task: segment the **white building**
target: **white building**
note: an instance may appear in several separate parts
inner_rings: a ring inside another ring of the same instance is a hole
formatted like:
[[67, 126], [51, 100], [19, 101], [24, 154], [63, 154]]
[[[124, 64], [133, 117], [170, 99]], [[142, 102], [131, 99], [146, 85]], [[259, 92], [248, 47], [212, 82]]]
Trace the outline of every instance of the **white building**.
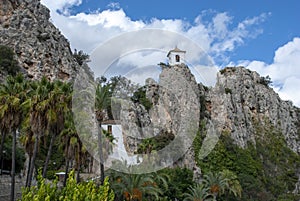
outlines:
[[110, 163], [115, 160], [122, 161], [127, 161], [127, 164], [137, 164], [138, 162], [137, 155], [130, 156], [127, 152], [124, 143], [122, 130], [122, 126], [120, 121], [110, 120], [109, 120], [102, 122], [102, 123], [101, 127], [109, 133], [112, 134], [115, 139], [113, 142], [114, 143], [112, 152], [110, 153], [106, 162], [106, 165], [110, 166], [111, 165]]
[[167, 55], [169, 61], [169, 65], [178, 65], [184, 63], [185, 57], [185, 53], [187, 52], [179, 49], [180, 48], [175, 47], [175, 49], [169, 51]]

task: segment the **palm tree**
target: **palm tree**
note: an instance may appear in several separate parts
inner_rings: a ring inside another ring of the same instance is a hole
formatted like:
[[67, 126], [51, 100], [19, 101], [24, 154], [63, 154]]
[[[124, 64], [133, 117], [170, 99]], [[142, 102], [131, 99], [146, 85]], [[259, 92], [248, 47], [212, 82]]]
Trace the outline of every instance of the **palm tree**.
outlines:
[[99, 128], [98, 139], [97, 143], [98, 145], [98, 149], [100, 168], [100, 183], [103, 184], [104, 180], [104, 159], [102, 147], [103, 136], [102, 129], [102, 123], [104, 119], [105, 115], [105, 110], [106, 112], [109, 106], [110, 106], [111, 94], [110, 88], [111, 88], [109, 84], [103, 85], [103, 86], [99, 83], [96, 88], [95, 99], [95, 108], [96, 118], [98, 122]]
[[75, 127], [71, 111], [70, 111], [66, 114], [65, 125], [64, 123], [65, 126], [61, 133], [61, 141], [65, 143], [63, 144], [64, 148], [64, 154], [66, 159], [65, 164], [65, 171], [64, 186], [66, 185], [69, 169], [69, 165], [71, 160], [75, 159], [76, 163], [77, 173], [77, 182], [79, 182], [79, 175], [81, 162], [81, 158], [80, 160], [82, 152], [84, 152], [82, 143]]
[[223, 175], [219, 172], [216, 173], [210, 172], [208, 174], [204, 175], [204, 180], [203, 182], [207, 185], [212, 196], [213, 196], [213, 200], [216, 200], [217, 196], [218, 196], [224, 193], [226, 188], [228, 185], [228, 179], [222, 176]]
[[32, 82], [31, 86], [31, 90], [29, 93], [29, 97], [24, 104], [25, 106], [29, 108], [30, 118], [30, 123], [31, 129], [34, 134], [33, 139], [34, 137], [34, 145], [33, 154], [31, 159], [30, 168], [28, 172], [28, 183], [26, 183], [26, 187], [30, 187], [31, 185], [35, 163], [36, 158], [39, 147], [40, 138], [44, 135], [43, 134], [46, 130], [48, 124], [47, 117], [49, 110], [49, 102], [50, 100], [48, 95], [52, 91], [54, 87], [53, 84], [48, 81], [46, 77], [44, 77], [39, 81]]
[[114, 176], [112, 183], [112, 189], [113, 187], [115, 193], [117, 194], [120, 199], [124, 199], [127, 201], [139, 201], [143, 200], [147, 196], [155, 197], [154, 201], [155, 200], [158, 200], [159, 196], [162, 192], [159, 188], [156, 181], [155, 180], [154, 176], [150, 174], [145, 175], [139, 174], [118, 174]]
[[213, 197], [214, 201], [219, 196], [228, 192], [229, 194], [231, 193], [236, 197], [241, 197], [242, 189], [237, 177], [232, 171], [226, 170], [224, 170], [221, 172], [214, 173], [210, 172], [208, 174], [204, 175], [204, 178], [203, 183], [208, 187], [210, 192]]
[[[25, 79], [22, 74], [18, 74], [16, 77], [8, 76], [5, 83], [0, 86], [0, 100], [1, 104], [0, 109], [0, 114], [1, 122], [8, 132], [12, 134], [13, 138], [12, 149], [12, 155], [11, 184], [11, 200], [14, 201], [15, 191], [15, 172], [16, 142], [16, 134], [17, 130], [20, 126], [24, 115], [22, 104], [25, 100], [27, 88], [27, 83]], [[2, 142], [4, 142], [5, 135], [3, 134]]]
[[[5, 126], [5, 119], [1, 118], [0, 126], [1, 132], [1, 137], [0, 152], [0, 161], [2, 161], [3, 155], [4, 142], [6, 137], [7, 132], [8, 134], [8, 129], [6, 124]], [[1, 175], [2, 173], [2, 168], [0, 173]]]
[[232, 193], [235, 197], [241, 197], [242, 192], [242, 188], [239, 182], [237, 175], [235, 174], [231, 171], [224, 169], [221, 173], [221, 178], [222, 176], [223, 180], [227, 180], [227, 181], [226, 189], [224, 189], [230, 193], [228, 194]]
[[148, 139], [144, 139], [141, 144], [140, 143], [137, 151], [140, 154], [146, 154], [149, 161], [150, 161], [150, 155], [153, 150], [155, 150], [155, 140], [154, 142], [153, 138], [146, 138]]
[[28, 178], [31, 162], [31, 161], [33, 153], [33, 148], [34, 142], [33, 137], [33, 133], [30, 128], [29, 126], [29, 128], [25, 126], [25, 128], [22, 128], [21, 132], [20, 141], [23, 146], [29, 157], [28, 161], [26, 177], [26, 184], [28, 183], [29, 177]]
[[201, 183], [202, 184], [197, 184], [193, 187], [188, 188], [189, 192], [184, 194], [185, 198], [184, 197], [184, 201], [206, 201], [211, 200], [211, 194], [209, 194], [209, 188], [206, 187], [205, 184]]
[[56, 81], [52, 84], [54, 85], [54, 89], [49, 93], [49, 109], [47, 113], [47, 119], [48, 123], [47, 128], [48, 131], [51, 135], [50, 143], [48, 147], [48, 150], [43, 170], [43, 175], [44, 179], [46, 177], [48, 165], [51, 157], [52, 152], [52, 148], [54, 144], [54, 142], [58, 134], [63, 130], [64, 126], [64, 122], [66, 114], [71, 107], [71, 94], [72, 88], [70, 83], [64, 83], [60, 81]]

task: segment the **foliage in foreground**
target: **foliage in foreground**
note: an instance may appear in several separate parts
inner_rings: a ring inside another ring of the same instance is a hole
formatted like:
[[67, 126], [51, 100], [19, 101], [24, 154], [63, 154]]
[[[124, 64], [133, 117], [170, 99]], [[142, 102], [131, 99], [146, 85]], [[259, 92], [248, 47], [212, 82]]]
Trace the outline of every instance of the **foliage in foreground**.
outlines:
[[163, 192], [168, 188], [168, 176], [164, 174], [153, 173], [145, 174], [133, 174], [117, 172], [112, 170], [108, 173], [111, 179], [112, 188], [116, 194], [116, 201], [124, 201], [122, 200], [131, 201], [154, 200], [159, 200], [163, 196]]
[[38, 177], [38, 186], [33, 186], [29, 188], [24, 188], [22, 191], [22, 197], [21, 201], [37, 201], [41, 200], [50, 201], [80, 201], [84, 200], [89, 201], [113, 201], [115, 196], [113, 191], [110, 189], [109, 185], [108, 178], [105, 179], [104, 184], [98, 187], [93, 181], [77, 183], [75, 178], [74, 171], [71, 171], [69, 175], [67, 180], [66, 187], [60, 188], [58, 187], [58, 183], [57, 179], [50, 183], [46, 182], [42, 176], [40, 170]]
[[227, 201], [229, 197], [230, 194], [234, 197], [241, 197], [242, 191], [242, 189], [237, 177], [233, 172], [226, 170], [225, 170], [221, 172], [215, 172], [217, 173], [210, 172], [204, 175], [203, 178], [199, 184], [197, 184], [193, 187], [189, 188], [187, 193], [184, 193], [184, 201], [205, 200], [205, 201], [212, 200], [216, 200], [220, 198], [225, 196]]
[[[248, 143], [247, 148], [243, 149], [234, 143], [228, 132], [223, 132], [214, 150], [204, 159], [195, 158], [198, 165], [204, 173], [212, 172], [219, 172], [226, 169], [231, 171], [236, 174], [239, 181], [242, 187], [243, 191], [241, 198], [230, 195], [227, 198], [223, 196], [220, 200], [227, 200], [260, 201], [283, 200], [299, 200], [300, 195], [292, 193], [298, 180], [297, 173], [300, 166], [300, 156], [289, 149], [281, 132], [280, 132], [266, 119], [263, 125], [257, 122], [254, 122], [256, 135], [256, 144]], [[200, 132], [195, 139], [194, 146], [196, 155], [198, 155], [205, 134]]]

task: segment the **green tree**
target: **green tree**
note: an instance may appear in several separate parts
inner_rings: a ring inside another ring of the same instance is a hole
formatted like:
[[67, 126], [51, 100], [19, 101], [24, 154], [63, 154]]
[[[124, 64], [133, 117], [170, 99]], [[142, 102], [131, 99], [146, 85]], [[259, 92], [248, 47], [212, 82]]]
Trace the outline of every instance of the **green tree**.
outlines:
[[33, 175], [33, 172], [35, 167], [35, 163], [39, 146], [41, 136], [43, 136], [46, 130], [48, 124], [48, 120], [47, 118], [50, 114], [51, 110], [49, 108], [50, 104], [49, 103], [50, 99], [49, 98], [49, 94], [53, 89], [54, 85], [48, 81], [46, 77], [44, 77], [39, 81], [31, 82], [31, 88], [27, 99], [24, 104], [29, 110], [30, 115], [29, 120], [31, 129], [34, 134], [33, 139], [34, 137], [34, 144], [33, 153], [31, 161], [30, 168], [28, 172], [28, 183], [25, 185], [30, 188]]
[[262, 84], [266, 86], [270, 86], [272, 83], [272, 81], [269, 75], [265, 76], [267, 77], [261, 77], [260, 80], [260, 84]]
[[50, 159], [52, 151], [53, 146], [56, 138], [59, 133], [63, 130], [64, 126], [65, 117], [69, 111], [71, 107], [71, 99], [72, 87], [71, 83], [64, 83], [60, 81], [56, 80], [58, 81], [54, 81], [53, 86], [54, 84], [54, 88], [49, 94], [49, 109], [47, 117], [47, 123], [48, 121], [47, 129], [48, 131], [51, 135], [50, 143], [48, 147], [47, 157], [46, 158], [43, 170], [43, 177], [46, 177], [47, 173], [47, 169]]
[[141, 87], [136, 90], [131, 98], [131, 99], [134, 103], [138, 103], [144, 106], [147, 111], [149, 111], [151, 109], [152, 105], [151, 101], [146, 97], [146, 88], [147, 90], [146, 86], [142, 87]]
[[233, 173], [233, 172], [226, 169], [220, 173], [221, 175], [222, 180], [228, 181], [227, 182], [225, 190], [225, 194], [232, 194], [236, 197], [241, 197], [242, 193], [242, 188], [238, 179], [237, 175]]
[[18, 62], [15, 60], [14, 55], [15, 55], [12, 49], [6, 46], [2, 45], [0, 45], [0, 69], [10, 75], [15, 75], [20, 71], [20, 67], [18, 66]]
[[49, 201], [81, 201], [85, 200], [92, 201], [114, 201], [114, 192], [110, 188], [108, 178], [106, 178], [103, 185], [98, 188], [93, 181], [77, 183], [74, 175], [74, 171], [71, 171], [68, 177], [68, 179], [65, 187], [59, 189], [57, 185], [57, 179], [52, 182], [46, 182], [42, 176], [40, 170], [37, 178], [38, 182], [38, 186], [33, 186], [29, 188], [22, 188], [22, 201], [42, 200]]
[[207, 201], [212, 200], [211, 195], [209, 192], [209, 188], [207, 188], [204, 184], [200, 183], [202, 184], [197, 184], [193, 187], [191, 187], [187, 190], [189, 191], [188, 193], [184, 193], [184, 197], [185, 197], [183, 201]]
[[175, 168], [166, 168], [158, 172], [159, 175], [168, 175], [167, 184], [168, 188], [166, 190], [163, 186], [159, 185], [160, 189], [164, 189], [163, 192], [163, 196], [166, 197], [171, 200], [183, 200], [184, 198], [184, 193], [186, 193], [190, 187], [194, 185], [193, 178], [193, 173], [190, 169], [186, 168], [183, 168], [177, 167]]
[[79, 65], [82, 66], [84, 62], [90, 61], [89, 60], [89, 55], [83, 52], [82, 50], [78, 51], [76, 50], [78, 49], [75, 49], [73, 55], [73, 56]]
[[102, 123], [104, 119], [106, 113], [111, 103], [111, 86], [108, 84], [104, 85], [100, 84], [97, 84], [96, 88], [95, 99], [95, 108], [96, 118], [98, 122], [99, 128], [98, 138], [97, 145], [98, 143], [98, 148], [100, 171], [100, 180], [101, 184], [103, 183], [104, 179], [104, 163], [103, 148], [102, 146], [103, 142], [103, 138], [104, 136], [102, 130]]
[[[11, 183], [11, 200], [14, 201], [15, 189], [15, 177], [16, 165], [15, 167], [16, 161], [16, 148], [17, 138], [16, 133], [20, 126], [24, 115], [23, 108], [22, 104], [25, 100], [27, 88], [27, 83], [25, 79], [22, 74], [18, 74], [16, 77], [8, 76], [5, 83], [0, 86], [0, 100], [1, 104], [0, 109], [0, 113], [1, 123], [3, 123], [8, 132], [12, 134], [13, 139], [12, 146], [12, 161], [11, 178], [12, 176]], [[2, 139], [3, 143], [5, 139]]]
[[118, 199], [122, 200], [131, 201], [140, 201], [150, 197], [154, 200], [158, 200], [160, 195], [162, 194], [162, 192], [159, 187], [154, 175], [152, 174], [132, 174], [118, 173], [110, 177], [114, 180], [112, 180], [112, 187], [114, 190], [116, 194]]
[[223, 177], [223, 175], [219, 172], [216, 173], [210, 172], [203, 176], [204, 180], [203, 182], [209, 189], [210, 194], [213, 196], [213, 200], [217, 200], [215, 199], [226, 191], [225, 190], [228, 186], [228, 178]]
[[[33, 133], [28, 125], [28, 124], [22, 128], [21, 132], [20, 139], [19, 138], [21, 144], [22, 144], [25, 149], [25, 150], [29, 157], [27, 168], [27, 172], [26, 183], [27, 185], [29, 177], [28, 176], [30, 168], [32, 158], [33, 154], [34, 144]], [[28, 118], [24, 118], [27, 119], [24, 121], [28, 120]]]
[[[61, 133], [61, 138], [64, 143], [63, 143], [65, 159], [65, 171], [64, 186], [66, 185], [67, 181], [67, 177], [69, 170], [69, 165], [71, 160], [75, 158], [77, 165], [77, 169], [79, 166], [80, 160], [80, 156], [82, 148], [83, 147], [76, 129], [74, 123], [71, 113], [69, 113], [66, 119], [65, 123], [65, 127]], [[79, 174], [77, 177], [77, 182], [79, 179]]]

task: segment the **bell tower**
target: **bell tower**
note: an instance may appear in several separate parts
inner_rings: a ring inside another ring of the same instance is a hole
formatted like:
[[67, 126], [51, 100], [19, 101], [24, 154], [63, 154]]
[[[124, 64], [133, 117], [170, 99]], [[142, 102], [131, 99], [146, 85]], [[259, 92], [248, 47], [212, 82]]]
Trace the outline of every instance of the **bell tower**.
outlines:
[[185, 55], [186, 51], [180, 50], [179, 48], [175, 47], [174, 49], [169, 51], [167, 55], [169, 64], [170, 66], [174, 65], [178, 65], [179, 64], [184, 63]]

